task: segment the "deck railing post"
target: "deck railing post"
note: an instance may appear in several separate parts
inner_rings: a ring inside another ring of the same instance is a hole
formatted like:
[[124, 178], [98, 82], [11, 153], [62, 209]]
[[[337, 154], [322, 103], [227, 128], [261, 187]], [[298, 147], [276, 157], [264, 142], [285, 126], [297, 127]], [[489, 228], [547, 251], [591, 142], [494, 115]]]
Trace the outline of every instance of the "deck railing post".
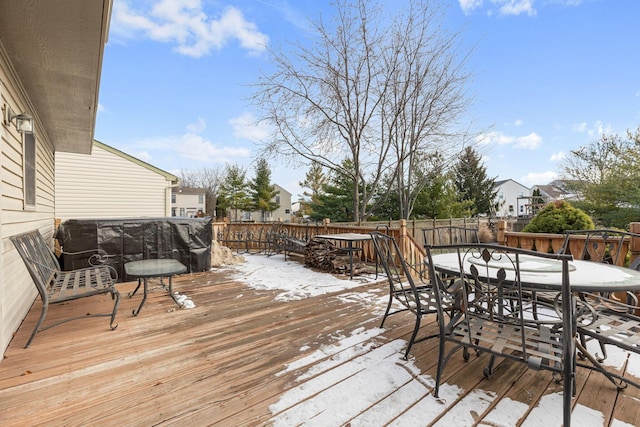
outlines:
[[497, 240], [498, 244], [505, 245], [506, 245], [506, 234], [507, 224], [506, 220], [499, 220], [497, 224]]
[[[630, 258], [630, 262], [633, 262], [640, 254], [640, 237], [631, 236], [630, 247], [630, 251], [631, 253]], [[629, 225], [629, 232], [634, 233], [640, 234], [640, 222], [631, 222]]]

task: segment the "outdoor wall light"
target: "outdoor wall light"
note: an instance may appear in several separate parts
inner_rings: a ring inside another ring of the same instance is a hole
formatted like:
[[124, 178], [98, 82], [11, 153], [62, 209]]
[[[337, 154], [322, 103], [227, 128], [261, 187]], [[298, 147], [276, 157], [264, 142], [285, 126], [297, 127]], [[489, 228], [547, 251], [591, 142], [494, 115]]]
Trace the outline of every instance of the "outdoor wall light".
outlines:
[[23, 133], [33, 133], [34, 126], [32, 117], [26, 113], [16, 114], [13, 111], [8, 105], [3, 106], [4, 116], [4, 124], [8, 126], [12, 122], [15, 120], [15, 125], [18, 132]]

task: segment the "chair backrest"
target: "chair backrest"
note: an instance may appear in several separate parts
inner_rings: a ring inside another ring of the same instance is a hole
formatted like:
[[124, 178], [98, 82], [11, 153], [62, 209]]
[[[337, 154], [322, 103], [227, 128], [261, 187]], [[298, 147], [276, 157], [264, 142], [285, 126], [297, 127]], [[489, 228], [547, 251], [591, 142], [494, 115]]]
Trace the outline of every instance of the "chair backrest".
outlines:
[[[444, 291], [446, 287], [441, 278], [444, 273], [447, 278], [456, 277], [466, 284], [462, 289], [463, 320], [470, 324], [478, 324], [489, 321], [492, 326], [486, 326], [485, 332], [493, 328], [496, 332], [493, 343], [490, 339], [490, 334], [483, 333], [483, 339], [479, 340], [473, 336], [471, 328], [467, 329], [468, 336], [456, 338], [481, 350], [495, 353], [495, 346], [499, 346], [501, 325], [515, 326], [517, 331], [523, 331], [522, 339], [510, 349], [521, 355], [521, 360], [533, 367], [543, 356], [525, 340], [524, 332], [525, 328], [561, 326], [570, 334], [573, 329], [571, 315], [563, 316], [560, 321], [556, 315], [533, 314], [533, 306], [538, 303], [531, 299], [532, 291], [549, 289], [545, 286], [537, 289], [529, 269], [544, 265], [543, 269], [548, 275], [550, 266], [556, 269], [563, 313], [573, 313], [573, 305], [569, 282], [569, 265], [570, 255], [541, 253], [517, 248], [488, 244], [463, 244], [448, 246], [449, 254], [441, 254], [438, 246], [427, 246], [427, 260], [430, 276], [435, 278], [440, 295], [447, 295]], [[565, 363], [558, 354], [559, 367]], [[545, 359], [550, 354], [544, 353]]]
[[478, 230], [474, 228], [468, 228], [456, 226], [437, 226], [439, 227], [427, 228], [422, 228], [424, 245], [430, 245], [434, 246], [445, 245], [452, 245], [464, 243], [480, 243]]
[[412, 271], [403, 257], [395, 240], [392, 236], [378, 232], [370, 232], [372, 241], [377, 258], [377, 262], [381, 265], [387, 277], [392, 295], [408, 308], [420, 311], [420, 300], [417, 296], [414, 275], [420, 273]]
[[49, 288], [54, 277], [60, 270], [60, 266], [57, 259], [46, 243], [42, 235], [37, 229], [23, 234], [12, 236], [10, 238], [16, 248], [27, 268], [34, 282], [43, 301], [47, 301]]
[[572, 254], [575, 259], [589, 260], [623, 266], [630, 247], [630, 241], [632, 237], [636, 238], [640, 238], [640, 234], [632, 233], [619, 230], [603, 229], [596, 229], [592, 230], [569, 230], [565, 232], [565, 239], [562, 247], [559, 252]]

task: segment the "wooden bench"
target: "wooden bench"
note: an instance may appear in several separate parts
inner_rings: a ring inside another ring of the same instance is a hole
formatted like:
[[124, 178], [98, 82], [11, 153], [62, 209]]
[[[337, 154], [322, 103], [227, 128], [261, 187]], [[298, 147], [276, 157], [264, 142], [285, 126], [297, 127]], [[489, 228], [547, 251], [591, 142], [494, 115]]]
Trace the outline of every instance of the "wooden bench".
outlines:
[[[37, 332], [45, 330], [65, 322], [86, 317], [110, 317], [110, 326], [113, 331], [117, 326], [114, 322], [119, 303], [119, 293], [114, 286], [117, 281], [117, 272], [113, 267], [104, 264], [106, 257], [99, 250], [95, 250], [96, 254], [89, 259], [90, 267], [69, 271], [61, 271], [58, 260], [50, 249], [39, 231], [37, 230], [10, 237], [18, 252], [22, 258], [36, 286], [42, 301], [42, 309], [40, 317], [25, 347], [29, 347]], [[114, 303], [113, 310], [109, 313], [88, 314], [65, 319], [41, 328], [47, 313], [49, 305], [106, 293], [110, 293]]]

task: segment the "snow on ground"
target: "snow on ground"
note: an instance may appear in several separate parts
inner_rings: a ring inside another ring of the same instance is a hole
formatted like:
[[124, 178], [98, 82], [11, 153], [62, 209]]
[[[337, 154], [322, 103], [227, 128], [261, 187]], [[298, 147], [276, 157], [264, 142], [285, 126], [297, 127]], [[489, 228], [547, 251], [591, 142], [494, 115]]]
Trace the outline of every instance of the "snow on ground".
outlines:
[[[401, 358], [407, 343], [401, 339], [385, 343], [376, 339], [383, 336], [385, 330], [377, 328], [359, 328], [349, 333], [338, 331], [329, 338], [334, 342], [286, 366], [280, 374], [299, 372], [295, 382], [299, 384], [283, 394], [278, 402], [270, 407], [274, 426], [302, 425], [307, 426], [375, 426], [382, 425], [403, 426], [424, 426], [448, 410], [436, 425], [461, 427], [474, 425], [474, 414], [483, 412], [496, 398], [494, 393], [477, 389], [467, 395], [450, 410], [449, 406], [464, 391], [454, 384], [441, 385], [440, 399], [433, 398], [431, 391], [435, 384], [434, 379], [421, 373], [411, 360], [406, 361]], [[245, 263], [232, 266], [235, 280], [242, 281], [256, 289], [280, 290], [275, 300], [282, 301], [310, 298], [327, 293], [348, 290], [384, 279], [373, 274], [353, 278], [340, 278], [306, 268], [297, 261], [286, 260], [281, 256], [247, 255]], [[544, 396], [523, 423], [527, 427], [549, 427], [562, 424], [562, 392]], [[483, 426], [511, 426], [516, 424], [527, 410], [528, 404], [503, 398], [484, 420]], [[361, 302], [373, 308], [372, 316], [381, 316], [386, 306], [387, 294], [364, 291], [342, 293], [336, 297], [348, 303]], [[627, 364], [628, 371], [640, 377], [640, 356], [610, 346], [604, 365], [619, 368]], [[587, 427], [603, 425], [605, 415], [590, 408], [577, 404], [572, 413], [573, 424]], [[588, 342], [588, 348], [594, 355], [600, 349], [595, 342]], [[628, 427], [626, 423], [613, 419], [611, 425], [615, 427]], [[301, 353], [309, 348], [300, 348]]]

